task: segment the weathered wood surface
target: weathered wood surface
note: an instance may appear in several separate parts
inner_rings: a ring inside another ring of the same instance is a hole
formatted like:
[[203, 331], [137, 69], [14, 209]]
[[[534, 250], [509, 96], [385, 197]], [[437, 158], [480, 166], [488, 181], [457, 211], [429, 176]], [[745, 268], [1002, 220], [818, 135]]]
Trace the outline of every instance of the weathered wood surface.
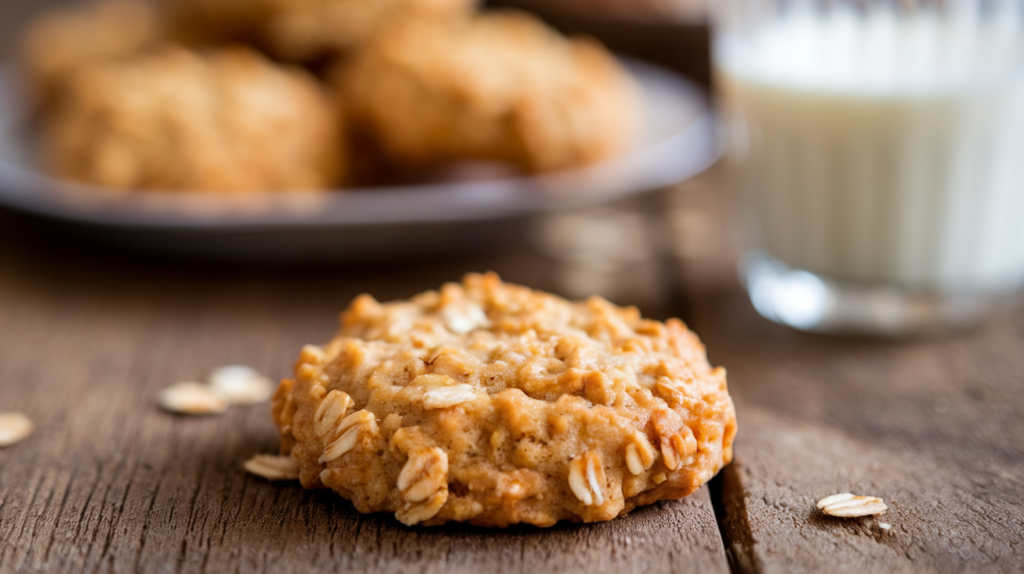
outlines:
[[[730, 386], [740, 416], [735, 463], [723, 471], [713, 489], [734, 570], [745, 572], [1018, 572], [1024, 569], [1024, 309], [1011, 310], [970, 333], [926, 340], [891, 342], [806, 335], [759, 319], [735, 281], [725, 234], [720, 227], [704, 259], [688, 262], [689, 324], [705, 339], [712, 362], [727, 366]], [[846, 491], [885, 498], [890, 510], [882, 517], [847, 520], [826, 517], [815, 510], [816, 499]], [[691, 192], [677, 195], [680, 208], [705, 214], [715, 221], [728, 220], [716, 173], [711, 173], [689, 187]], [[878, 524], [891, 524], [889, 532]]]
[[[555, 264], [526, 254], [400, 268], [235, 270], [106, 256], [24, 236], [1, 219], [0, 264], [0, 408], [26, 411], [37, 423], [37, 433], [24, 443], [0, 452], [0, 571], [301, 571], [313, 568], [353, 571], [566, 571], [725, 572], [728, 568], [707, 489], [683, 502], [661, 504], [608, 524], [489, 532], [465, 528], [408, 529], [383, 516], [358, 517], [347, 503], [326, 492], [305, 492], [294, 485], [273, 485], [243, 474], [238, 465], [249, 456], [277, 446], [265, 407], [236, 408], [221, 417], [190, 419], [163, 414], [152, 404], [156, 392], [170, 381], [202, 377], [209, 368], [234, 361], [251, 364], [275, 376], [285, 375], [300, 344], [327, 339], [334, 330], [336, 311], [361, 290], [385, 299], [404, 296], [476, 269], [495, 268], [509, 279], [557, 291]], [[737, 458], [713, 488], [725, 544], [736, 572], [890, 571], [895, 572], [1018, 571], [1024, 559], [1024, 392], [1024, 313], [1012, 312], [971, 333], [941, 339], [896, 343], [806, 336], [758, 319], [734, 284], [722, 236], [686, 253], [687, 318], [707, 342], [713, 362], [727, 366], [741, 419]], [[891, 507], [884, 517], [844, 521], [816, 513], [814, 500], [844, 490], [884, 497]], [[676, 194], [683, 220], [722, 219], [714, 173]]]
[[[803, 336], [755, 319], [745, 299], [726, 297], [705, 307], [704, 333], [715, 361], [728, 365], [731, 388], [741, 414], [742, 437], [737, 448], [737, 462], [722, 475], [722, 503], [729, 549], [742, 569], [763, 572], [828, 571], [1019, 571], [1024, 565], [1024, 317], [1016, 312], [968, 335], [946, 340], [893, 344]], [[890, 509], [883, 517], [852, 520], [832, 519], [816, 513], [814, 502], [828, 494], [848, 492], [884, 497]], [[888, 532], [879, 527], [879, 522], [893, 525]]]
[[301, 571], [478, 573], [483, 572], [729, 572], [707, 489], [681, 502], [659, 504], [607, 524], [493, 531], [459, 527], [406, 528], [388, 516], [361, 516], [331, 492], [305, 492], [296, 484], [273, 484], [245, 474], [239, 465], [254, 453], [275, 451], [278, 441], [266, 406], [236, 407], [221, 417], [189, 418], [165, 414], [155, 407], [156, 392], [176, 380], [202, 378], [211, 367], [240, 361], [274, 376], [286, 375], [302, 343], [326, 341], [336, 328], [336, 315], [358, 291], [371, 291], [383, 299], [404, 297], [472, 270], [494, 267], [509, 278], [536, 284], [544, 279], [528, 275], [537, 262], [523, 257], [388, 269], [240, 271], [106, 258], [60, 246], [23, 248], [35, 241], [0, 232], [0, 373], [0, 410], [22, 410], [36, 422], [37, 432], [21, 444], [0, 451], [0, 571], [282, 572]]

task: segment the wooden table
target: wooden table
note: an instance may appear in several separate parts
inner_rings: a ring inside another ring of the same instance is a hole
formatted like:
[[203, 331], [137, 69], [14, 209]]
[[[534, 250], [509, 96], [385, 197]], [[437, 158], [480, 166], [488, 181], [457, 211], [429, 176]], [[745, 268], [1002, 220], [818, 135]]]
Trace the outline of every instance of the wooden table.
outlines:
[[[255, 268], [184, 262], [115, 252], [48, 235], [33, 222], [0, 211], [0, 411], [23, 411], [35, 421], [37, 431], [23, 443], [0, 451], [0, 571], [183, 572], [644, 572], [887, 572], [1018, 571], [1024, 568], [1024, 312], [1009, 312], [972, 332], [945, 338], [896, 343], [803, 335], [757, 318], [734, 278], [727, 228], [729, 207], [715, 170], [661, 197], [679, 244], [678, 257], [611, 274], [629, 288], [588, 280], [569, 264], [523, 248], [482, 258], [356, 267]], [[356, 294], [369, 291], [381, 299], [402, 298], [473, 271], [495, 269], [508, 280], [563, 293], [611, 289], [619, 302], [638, 302], [653, 317], [680, 313], [707, 343], [712, 362], [726, 366], [741, 421], [735, 460], [710, 485], [683, 501], [658, 504], [609, 523], [490, 531], [462, 527], [406, 528], [387, 516], [362, 516], [330, 492], [305, 492], [297, 484], [271, 484], [242, 472], [241, 463], [253, 454], [277, 449], [277, 437], [265, 406], [233, 409], [221, 417], [185, 418], [168, 415], [154, 407], [158, 390], [178, 380], [201, 378], [214, 366], [244, 362], [276, 377], [287, 375], [302, 343], [327, 341], [336, 327], [336, 315]], [[816, 498], [847, 490], [884, 497], [891, 509], [883, 517], [845, 520], [824, 517], [813, 508]], [[0, 38], [9, 29], [30, 3], [7, 3], [0, 7]]]
[[[606, 524], [485, 531], [462, 527], [406, 528], [387, 516], [362, 516], [330, 492], [305, 492], [297, 484], [272, 484], [245, 474], [239, 465], [254, 453], [276, 450], [277, 437], [265, 407], [234, 408], [219, 418], [182, 418], [157, 410], [155, 393], [175, 380], [200, 378], [217, 365], [241, 362], [275, 376], [286, 376], [301, 344], [326, 341], [335, 329], [336, 315], [354, 295], [366, 291], [384, 299], [404, 297], [474, 270], [494, 269], [511, 280], [558, 291], [561, 263], [521, 250], [475, 259], [357, 268], [234, 268], [125, 255], [49, 238], [7, 214], [0, 223], [0, 410], [22, 410], [34, 420], [38, 430], [25, 442], [0, 451], [0, 571], [255, 571], [596, 572], [725, 572], [1018, 570], [1024, 561], [1024, 315], [1012, 312], [968, 334], [940, 339], [895, 343], [807, 336], [757, 318], [731, 274], [724, 228], [706, 225], [723, 219], [725, 205], [714, 171], [666, 196], [674, 214], [697, 225], [705, 240], [691, 239], [681, 263], [684, 315], [707, 343], [712, 361], [726, 366], [741, 420], [735, 460], [712, 484], [684, 501], [657, 504]], [[824, 517], [813, 508], [816, 498], [847, 490], [884, 497], [891, 509], [881, 518], [843, 520]]]

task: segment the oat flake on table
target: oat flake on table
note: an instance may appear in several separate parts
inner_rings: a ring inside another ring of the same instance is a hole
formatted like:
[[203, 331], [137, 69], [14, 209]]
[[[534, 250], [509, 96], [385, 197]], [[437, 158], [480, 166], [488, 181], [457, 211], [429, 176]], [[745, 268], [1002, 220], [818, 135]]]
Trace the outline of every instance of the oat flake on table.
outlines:
[[0, 448], [11, 446], [21, 441], [30, 435], [33, 430], [33, 425], [30, 419], [23, 414], [15, 412], [5, 412], [0, 414]]
[[167, 411], [178, 414], [200, 415], [209, 414], [220, 414], [227, 410], [229, 404], [209, 386], [194, 381], [188, 381], [175, 384], [165, 389], [160, 393], [159, 400], [160, 407]]
[[240, 365], [228, 365], [216, 369], [208, 376], [208, 382], [213, 391], [229, 403], [246, 405], [262, 403], [270, 399], [274, 391], [274, 385], [270, 380], [251, 367]]
[[299, 466], [297, 461], [289, 455], [274, 455], [260, 454], [253, 457], [244, 463], [244, 469], [250, 473], [272, 481], [291, 480], [295, 480], [299, 478]]
[[198, 415], [209, 414], [222, 414], [233, 404], [250, 405], [267, 402], [275, 391], [273, 383], [253, 368], [243, 365], [228, 365], [213, 370], [207, 379], [207, 384], [193, 381], [180, 382], [165, 389], [161, 392], [158, 403], [163, 409], [173, 413]]
[[816, 506], [826, 514], [832, 516], [844, 518], [851, 518], [883, 514], [888, 509], [881, 498], [870, 496], [858, 496], [851, 493], [841, 493], [826, 497], [818, 501]]

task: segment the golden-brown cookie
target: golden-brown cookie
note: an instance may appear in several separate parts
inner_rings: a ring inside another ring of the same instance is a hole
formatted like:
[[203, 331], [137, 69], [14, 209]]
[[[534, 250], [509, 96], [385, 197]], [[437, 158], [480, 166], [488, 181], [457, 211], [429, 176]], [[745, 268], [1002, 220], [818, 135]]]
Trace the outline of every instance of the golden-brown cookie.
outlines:
[[416, 19], [396, 21], [374, 37], [338, 75], [338, 80], [358, 127], [375, 137], [384, 151], [397, 162], [418, 165], [465, 159], [505, 161], [536, 172], [591, 164], [612, 156], [627, 146], [637, 124], [638, 110], [635, 87], [625, 71], [600, 44], [588, 39], [566, 39], [530, 15], [514, 12], [490, 12], [471, 19], [449, 21], [439, 25]]
[[83, 68], [68, 82], [67, 95], [48, 119], [44, 144], [50, 168], [57, 176], [110, 188], [224, 192], [304, 190], [322, 189], [337, 184], [344, 169], [343, 140], [337, 106], [311, 75], [301, 70], [277, 66], [249, 49], [236, 48], [201, 54], [178, 48], [169, 48], [131, 61], [96, 64]]
[[20, 65], [32, 97], [44, 107], [56, 100], [62, 85], [74, 71], [89, 63], [132, 56], [160, 42], [161, 34], [157, 16], [150, 4], [136, 0], [101, 0], [94, 3], [66, 8], [45, 14], [28, 25], [21, 40]]
[[619, 308], [598, 297], [579, 303], [502, 282], [495, 274], [466, 276], [462, 284], [449, 284], [403, 302], [380, 304], [367, 294], [357, 298], [343, 315], [340, 332], [326, 347], [305, 347], [295, 368], [296, 379], [283, 381], [274, 398], [273, 414], [282, 436], [282, 450], [298, 460], [302, 484], [308, 488], [332, 488], [362, 512], [391, 512], [405, 524], [437, 525], [451, 520], [498, 527], [519, 523], [549, 526], [560, 520], [605, 521], [655, 501], [681, 498], [695, 491], [731, 460], [736, 421], [723, 369], [710, 367], [698, 338], [676, 319], [663, 323], [642, 318], [635, 308]]

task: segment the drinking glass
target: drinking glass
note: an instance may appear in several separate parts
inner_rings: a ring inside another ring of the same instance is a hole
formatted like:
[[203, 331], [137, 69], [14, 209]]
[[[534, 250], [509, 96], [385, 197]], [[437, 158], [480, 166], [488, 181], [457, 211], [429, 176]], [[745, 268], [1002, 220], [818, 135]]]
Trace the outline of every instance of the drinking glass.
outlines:
[[729, 146], [726, 163], [739, 203], [743, 274], [753, 306], [766, 318], [807, 331], [899, 335], [972, 324], [1001, 305], [1024, 287], [1024, 0], [719, 0], [716, 4], [715, 65], [724, 130]]

